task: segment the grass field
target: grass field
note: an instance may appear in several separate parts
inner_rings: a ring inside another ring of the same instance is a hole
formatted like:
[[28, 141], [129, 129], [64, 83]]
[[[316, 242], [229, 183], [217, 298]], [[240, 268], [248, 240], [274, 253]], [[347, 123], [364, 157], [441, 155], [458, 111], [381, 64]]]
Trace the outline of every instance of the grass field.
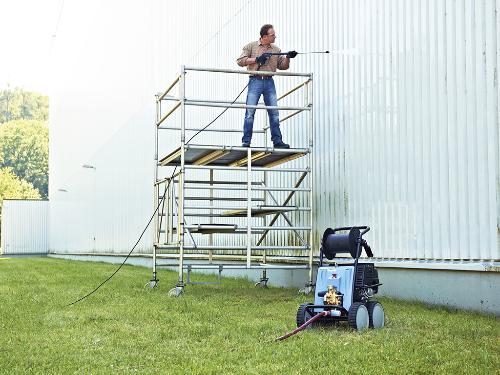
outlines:
[[298, 295], [297, 290], [280, 288], [258, 289], [248, 282], [240, 279], [224, 279], [221, 286], [188, 286], [182, 298], [167, 298], [167, 291], [175, 284], [177, 273], [166, 271], [160, 272], [160, 285], [154, 290], [143, 288], [150, 275], [150, 270], [142, 267], [125, 266], [113, 279], [96, 293], [80, 303], [70, 307], [64, 306], [92, 289], [116, 269], [115, 265], [44, 258], [0, 259], [0, 373], [18, 373], [210, 373], [278, 374], [333, 373], [393, 374], [397, 373], [500, 374], [500, 319], [493, 317], [429, 307], [424, 305], [381, 298], [386, 312], [386, 325], [385, 329], [354, 332], [345, 327], [309, 329], [282, 342], [274, 342], [276, 337], [294, 328], [296, 308], [300, 303], [310, 301], [312, 297]]

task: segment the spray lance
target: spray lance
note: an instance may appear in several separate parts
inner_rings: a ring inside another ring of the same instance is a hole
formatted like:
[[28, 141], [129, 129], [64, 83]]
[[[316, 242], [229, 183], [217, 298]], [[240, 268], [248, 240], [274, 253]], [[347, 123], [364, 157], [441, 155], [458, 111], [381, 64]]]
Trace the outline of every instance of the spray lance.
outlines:
[[325, 51], [313, 51], [303, 52], [291, 51], [287, 52], [271, 53], [264, 53], [256, 58], [256, 62], [261, 66], [266, 64], [267, 60], [272, 56], [285, 56], [289, 58], [294, 58], [299, 54], [303, 55], [308, 54], [328, 54], [331, 52], [327, 50]]

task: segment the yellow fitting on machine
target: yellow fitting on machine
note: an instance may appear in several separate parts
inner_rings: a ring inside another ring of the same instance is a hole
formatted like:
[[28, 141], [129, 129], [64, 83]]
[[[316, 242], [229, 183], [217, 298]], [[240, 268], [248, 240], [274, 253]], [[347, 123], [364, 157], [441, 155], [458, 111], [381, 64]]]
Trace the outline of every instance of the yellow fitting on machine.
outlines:
[[328, 285], [328, 289], [326, 294], [324, 296], [324, 303], [330, 305], [342, 305], [342, 295], [337, 293], [337, 292], [336, 288], [332, 285]]

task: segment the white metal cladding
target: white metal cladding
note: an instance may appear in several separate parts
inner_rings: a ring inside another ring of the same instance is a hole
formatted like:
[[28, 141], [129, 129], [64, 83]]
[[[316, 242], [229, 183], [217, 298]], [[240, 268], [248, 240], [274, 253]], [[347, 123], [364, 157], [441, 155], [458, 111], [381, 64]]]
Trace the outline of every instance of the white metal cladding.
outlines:
[[[90, 0], [86, 2], [66, 2], [59, 23], [57, 40], [53, 42], [52, 57], [53, 69], [50, 110], [50, 167], [49, 192], [51, 208], [50, 217], [50, 252], [79, 253], [100, 252], [129, 253], [152, 215], [153, 189], [154, 124], [154, 89], [152, 83], [152, 60], [150, 22], [153, 18], [149, 5], [134, 1], [115, 1], [103, 2]], [[134, 252], [151, 252], [152, 234], [148, 229]], [[84, 25], [88, 19], [92, 19], [92, 29]], [[116, 18], [117, 9], [122, 16]]]
[[[68, 230], [52, 229], [55, 249], [81, 251], [92, 247], [89, 228], [98, 222], [97, 251], [125, 251], [152, 210], [153, 94], [164, 90], [179, 72], [181, 65], [227, 68], [237, 68], [235, 61], [245, 43], [257, 39], [260, 26], [268, 22], [274, 24], [278, 37], [276, 43], [285, 51], [294, 49], [298, 51], [331, 50], [330, 55], [300, 55], [292, 61], [292, 71], [314, 73], [316, 241], [326, 227], [362, 224], [370, 225], [372, 230], [367, 237], [377, 256], [385, 258], [491, 260], [499, 259], [499, 215], [500, 211], [499, 164], [499, 116], [500, 98], [498, 82], [500, 0], [436, 0], [329, 0], [301, 1], [225, 0], [214, 3], [189, 0], [174, 3], [158, 0], [145, 3], [124, 1], [99, 3], [99, 13], [113, 15], [116, 9], [134, 25], [133, 35], [142, 32], [146, 35], [141, 46], [133, 43], [119, 29], [125, 22], [113, 28], [113, 38], [127, 40], [127, 55], [139, 51], [144, 60], [131, 66], [128, 58], [113, 60], [114, 54], [107, 55], [103, 66], [88, 65], [76, 58], [68, 63], [85, 78], [68, 80], [72, 95], [60, 90], [51, 99], [51, 117], [59, 122], [51, 125], [51, 134], [73, 131], [69, 124], [97, 123], [102, 128], [109, 127], [115, 118], [123, 119], [138, 112], [143, 114], [134, 124], [124, 123], [128, 137], [109, 142], [88, 161], [97, 170], [79, 168], [74, 173], [51, 184], [51, 203], [58, 214], [50, 219]], [[188, 79], [187, 96], [232, 101], [247, 82], [242, 76], [228, 77], [222, 74], [208, 77], [193, 72]], [[103, 105], [95, 110], [78, 107], [73, 118], [60, 114], [66, 96], [75, 104], [87, 103], [90, 93], [76, 90], [90, 76], [98, 87], [90, 96]], [[285, 140], [295, 146], [305, 139], [301, 127], [303, 114], [282, 125]], [[213, 127], [243, 127], [243, 110], [229, 110]], [[187, 121], [196, 126], [204, 126], [221, 111], [205, 109], [196, 114], [187, 114]], [[87, 35], [86, 43], [75, 43], [82, 54], [107, 34], [103, 31]], [[88, 174], [95, 172], [98, 199], [91, 207], [97, 212], [86, 214], [92, 189]], [[80, 140], [65, 133], [57, 146], [81, 148]], [[112, 74], [116, 75], [112, 62], [123, 70], [120, 90], [107, 78]], [[51, 152], [51, 168], [55, 169], [67, 155], [55, 153]], [[285, 92], [292, 84], [280, 77], [275, 79], [279, 92]], [[178, 146], [173, 137], [167, 146], [160, 147], [160, 156]], [[202, 143], [221, 142], [211, 134], [192, 142]], [[239, 144], [241, 135], [231, 134], [222, 143]], [[147, 234], [147, 241], [139, 246], [146, 252], [152, 236]], [[288, 240], [282, 233], [276, 236], [277, 245]], [[262, 127], [265, 117], [262, 113], [254, 128]], [[283, 104], [301, 102], [301, 97], [293, 97]], [[149, 94], [151, 106], [140, 104]], [[129, 14], [141, 15], [138, 20]]]
[[[153, 213], [153, 139], [152, 124], [153, 118], [149, 116], [150, 110], [145, 110], [141, 113], [135, 114], [90, 160], [79, 166], [73, 175], [53, 189], [51, 193], [50, 234], [50, 252], [65, 253], [113, 253], [126, 254], [131, 250], [146, 226]], [[149, 226], [133, 253], [151, 253], [152, 243], [151, 228]], [[143, 128], [149, 126], [149, 131]]]
[[[366, 224], [373, 228], [368, 237], [378, 257], [417, 259], [495, 260], [499, 258], [498, 224], [499, 216], [499, 108], [498, 63], [499, 1], [410, 1], [390, 0], [368, 1], [266, 1], [219, 2], [215, 12], [213, 3], [186, 1], [174, 8], [157, 2], [158, 45], [169, 47], [157, 49], [159, 59], [158, 82], [168, 83], [182, 64], [201, 66], [233, 67], [243, 45], [257, 38], [261, 23], [274, 23], [278, 38], [276, 43], [284, 50], [331, 50], [331, 55], [299, 55], [292, 63], [293, 71], [314, 72], [315, 77], [316, 171], [315, 178], [317, 239], [326, 227]], [[222, 78], [197, 80], [195, 92], [223, 95], [232, 100], [244, 83]], [[303, 138], [299, 117], [282, 126], [287, 141], [297, 145]], [[235, 117], [229, 117], [231, 125], [242, 122], [242, 113]], [[282, 92], [286, 89], [281, 78], [276, 80]], [[183, 38], [172, 38], [176, 33], [182, 33]]]
[[1, 234], [1, 240], [2, 254], [6, 255], [25, 254], [46, 254], [48, 250], [48, 201], [42, 200], [4, 200], [2, 209]]

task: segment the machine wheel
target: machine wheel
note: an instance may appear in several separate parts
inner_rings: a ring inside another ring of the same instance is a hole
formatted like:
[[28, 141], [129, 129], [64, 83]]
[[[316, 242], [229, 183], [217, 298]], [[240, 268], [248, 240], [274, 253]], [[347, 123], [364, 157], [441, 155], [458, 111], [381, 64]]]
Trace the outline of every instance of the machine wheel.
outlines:
[[381, 304], [377, 301], [374, 300], [372, 301], [367, 302], [366, 306], [368, 311], [369, 317], [369, 327], [377, 329], [377, 328], [381, 328], [384, 326], [385, 322], [385, 313], [383, 308]]
[[[310, 319], [311, 319], [312, 315], [307, 312], [306, 309], [309, 306], [314, 305], [311, 303], [304, 303], [299, 306], [296, 317], [296, 321], [297, 327], [299, 327], [305, 323]], [[308, 328], [311, 327], [310, 325]]]
[[363, 303], [359, 302], [354, 302], [351, 306], [348, 313], [348, 323], [350, 327], [356, 330], [363, 330], [369, 328], [369, 315], [367, 307]]

